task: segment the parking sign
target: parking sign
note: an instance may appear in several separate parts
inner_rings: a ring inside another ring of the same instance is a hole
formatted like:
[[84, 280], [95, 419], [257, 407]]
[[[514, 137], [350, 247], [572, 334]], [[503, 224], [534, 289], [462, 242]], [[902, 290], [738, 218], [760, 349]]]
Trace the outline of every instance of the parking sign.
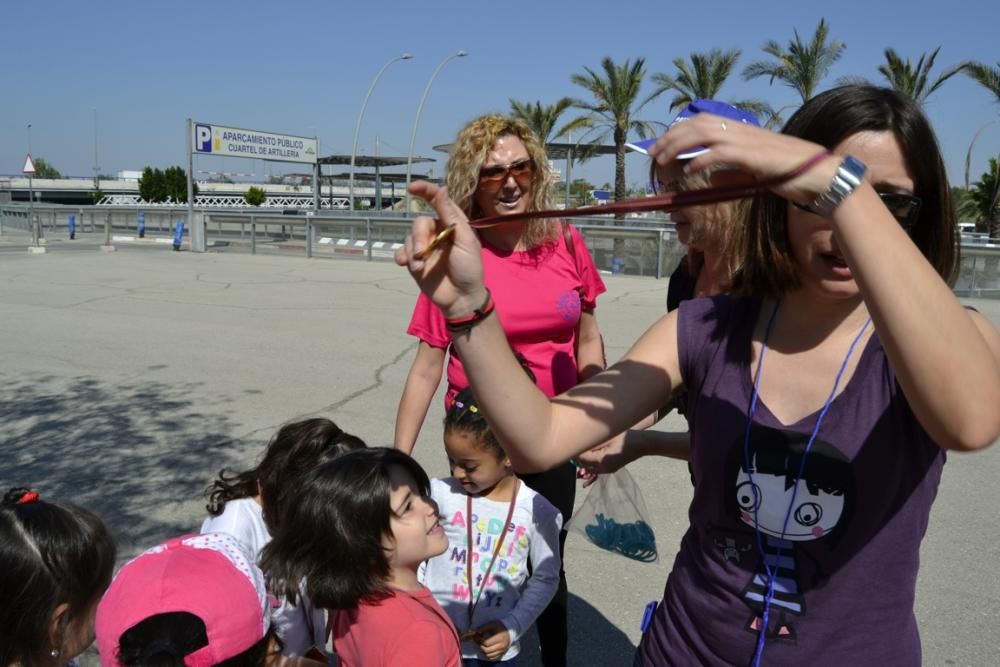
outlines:
[[212, 136], [211, 125], [196, 124], [194, 133], [195, 151], [203, 153], [212, 153]]

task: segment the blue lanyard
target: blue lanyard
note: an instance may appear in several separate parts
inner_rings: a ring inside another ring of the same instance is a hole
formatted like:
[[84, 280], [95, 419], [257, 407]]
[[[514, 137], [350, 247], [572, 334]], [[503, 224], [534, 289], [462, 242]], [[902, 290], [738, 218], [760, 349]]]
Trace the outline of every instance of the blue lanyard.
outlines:
[[[869, 317], [851, 344], [834, 381], [833, 387], [818, 417], [802, 456], [798, 473], [792, 487], [792, 496], [784, 520], [773, 567], [769, 564], [764, 551], [758, 517], [759, 502], [754, 505], [754, 529], [757, 546], [767, 578], [767, 591], [765, 596], [759, 634], [752, 663], [753, 667], [759, 667], [764, 647], [768, 627], [770, 607], [773, 599], [777, 564], [780, 560], [789, 521], [795, 504], [799, 481], [803, 475], [807, 457], [816, 438], [820, 427], [836, 395], [839, 384], [855, 349], [871, 322]], [[753, 470], [749, 457], [749, 446], [752, 423], [756, 410], [759, 394], [759, 384], [769, 337], [781, 302], [775, 304], [768, 321], [762, 343], [760, 357], [755, 374], [751, 399], [748, 409], [744, 443], [744, 465], [751, 487], [755, 488], [753, 481]]]

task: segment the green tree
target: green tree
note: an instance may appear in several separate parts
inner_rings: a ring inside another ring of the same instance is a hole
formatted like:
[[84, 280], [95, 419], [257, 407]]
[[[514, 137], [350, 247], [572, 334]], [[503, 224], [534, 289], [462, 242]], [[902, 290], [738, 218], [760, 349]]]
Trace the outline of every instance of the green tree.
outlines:
[[675, 95], [671, 100], [669, 109], [675, 111], [698, 99], [718, 99], [720, 90], [730, 75], [741, 54], [740, 49], [732, 49], [724, 52], [719, 48], [705, 53], [694, 52], [689, 55], [690, 63], [681, 57], [675, 58], [673, 64], [678, 72], [673, 76], [662, 73], [653, 73], [652, 78], [653, 84], [665, 91], [674, 91]]
[[168, 168], [164, 171], [165, 187], [167, 198], [174, 203], [187, 203], [187, 190], [186, 175], [184, 170], [177, 166], [173, 166]]
[[794, 39], [789, 42], [787, 50], [774, 40], [767, 41], [762, 49], [766, 54], [771, 56], [773, 60], [755, 61], [743, 69], [742, 76], [746, 81], [763, 76], [769, 76], [771, 85], [778, 80], [796, 91], [800, 96], [803, 103], [812, 97], [834, 63], [839, 59], [846, 48], [846, 44], [839, 40], [828, 40], [829, 30], [824, 18], [821, 18], [811, 40], [803, 43], [797, 30], [794, 31]]
[[[721, 89], [730, 76], [741, 54], [740, 49], [732, 49], [724, 52], [718, 48], [705, 53], [691, 52], [688, 62], [679, 56], [672, 61], [678, 73], [672, 76], [662, 73], [652, 74], [652, 82], [663, 91], [674, 91], [675, 94], [670, 103], [670, 110], [675, 111], [698, 99], [721, 99], [720, 94]], [[774, 112], [768, 104], [759, 100], [729, 100], [728, 103], [751, 112], [761, 118], [773, 116]]]
[[251, 206], [260, 207], [266, 199], [266, 193], [264, 189], [252, 185], [246, 192], [244, 196], [245, 201]]
[[645, 76], [645, 61], [643, 57], [617, 65], [609, 56], [601, 60], [602, 74], [584, 66], [585, 74], [573, 74], [570, 81], [591, 93], [594, 101], [574, 100], [574, 106], [590, 113], [574, 121], [574, 126], [586, 128], [595, 135], [593, 142], [603, 142], [610, 134], [615, 147], [615, 200], [624, 198], [627, 190], [625, 174], [625, 146], [629, 133], [635, 132], [642, 138], [656, 133], [655, 126], [664, 124], [641, 120], [635, 118], [643, 107], [663, 91], [658, 90], [640, 101], [639, 95]]
[[909, 96], [917, 102], [923, 104], [929, 96], [943, 85], [947, 80], [965, 69], [968, 64], [963, 62], [946, 69], [934, 79], [932, 84], [929, 77], [940, 47], [929, 54], [922, 54], [914, 66], [908, 58], [904, 61], [896, 51], [891, 48], [885, 49], [884, 54], [887, 61], [879, 66], [878, 70], [886, 79], [891, 87], [899, 93]]
[[60, 172], [53, 166], [47, 162], [44, 158], [39, 157], [37, 158], [33, 158], [35, 169], [34, 178], [57, 179], [61, 178]]
[[582, 178], [576, 178], [570, 184], [570, 193], [577, 203], [578, 206], [586, 206], [594, 203], [594, 198], [592, 192], [596, 189], [594, 185], [587, 180]]
[[[178, 166], [169, 167], [165, 171], [147, 166], [144, 169], [138, 185], [140, 198], [149, 203], [160, 203], [169, 201], [173, 203], [187, 203], [187, 188], [186, 173], [184, 169]], [[198, 193], [197, 184], [193, 184], [193, 192], [196, 197]]]
[[543, 144], [548, 144], [565, 135], [570, 125], [565, 126], [556, 131], [556, 126], [560, 117], [574, 104], [574, 99], [564, 96], [552, 105], [542, 105], [541, 101], [524, 102], [510, 98], [511, 112], [513, 117], [526, 123]]
[[995, 68], [982, 63], [973, 61], [966, 64], [965, 73], [979, 83], [993, 94], [996, 102], [1000, 104], [1000, 60]]
[[[893, 48], [886, 48], [884, 54], [886, 61], [877, 68], [890, 87], [901, 94], [909, 97], [922, 106], [931, 94], [940, 88], [946, 81], [966, 68], [967, 64], [963, 62], [948, 68], [931, 81], [930, 74], [940, 47], [928, 54], [922, 54], [915, 64], [908, 58], [904, 60]], [[870, 82], [862, 77], [843, 77], [838, 82], [843, 84], [852, 83], [870, 84]]]
[[140, 198], [147, 203], [157, 203], [165, 200], [165, 191], [164, 176], [161, 170], [146, 166], [143, 170], [142, 174], [138, 182], [138, 187]]
[[959, 214], [961, 218], [970, 219], [980, 226], [986, 226], [991, 239], [1000, 238], [1000, 173], [998, 173], [998, 162], [997, 158], [990, 158], [988, 171], [982, 175], [980, 179], [969, 188], [959, 204]]

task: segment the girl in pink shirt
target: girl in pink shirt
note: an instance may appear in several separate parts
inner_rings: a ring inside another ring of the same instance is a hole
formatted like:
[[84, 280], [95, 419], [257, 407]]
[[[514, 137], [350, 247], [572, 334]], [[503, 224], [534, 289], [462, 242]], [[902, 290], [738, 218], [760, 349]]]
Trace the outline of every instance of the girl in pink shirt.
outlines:
[[416, 577], [420, 563], [446, 551], [449, 542], [438, 522], [437, 507], [430, 499], [428, 476], [412, 458], [394, 449], [374, 448], [352, 451], [335, 460], [323, 463], [300, 480], [299, 500], [287, 507], [272, 542], [262, 551], [262, 565], [272, 590], [287, 596], [293, 603], [304, 580], [306, 593], [315, 606], [329, 610], [334, 646], [342, 667], [389, 667], [407, 665], [461, 666], [458, 635], [450, 619]]

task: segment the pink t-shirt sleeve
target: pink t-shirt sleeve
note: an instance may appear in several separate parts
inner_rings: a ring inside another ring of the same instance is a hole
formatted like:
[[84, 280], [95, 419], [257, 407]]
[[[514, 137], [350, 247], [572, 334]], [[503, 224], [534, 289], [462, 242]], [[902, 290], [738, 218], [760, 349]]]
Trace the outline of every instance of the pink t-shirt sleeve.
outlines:
[[581, 308], [585, 311], [593, 311], [596, 307], [597, 298], [606, 291], [606, 287], [582, 236], [575, 227], [569, 225], [572, 240], [576, 257], [576, 263], [581, 284]]
[[425, 294], [421, 293], [418, 297], [407, 331], [408, 334], [416, 337], [434, 347], [445, 349], [450, 345], [451, 338], [446, 326], [444, 317], [440, 310]]

